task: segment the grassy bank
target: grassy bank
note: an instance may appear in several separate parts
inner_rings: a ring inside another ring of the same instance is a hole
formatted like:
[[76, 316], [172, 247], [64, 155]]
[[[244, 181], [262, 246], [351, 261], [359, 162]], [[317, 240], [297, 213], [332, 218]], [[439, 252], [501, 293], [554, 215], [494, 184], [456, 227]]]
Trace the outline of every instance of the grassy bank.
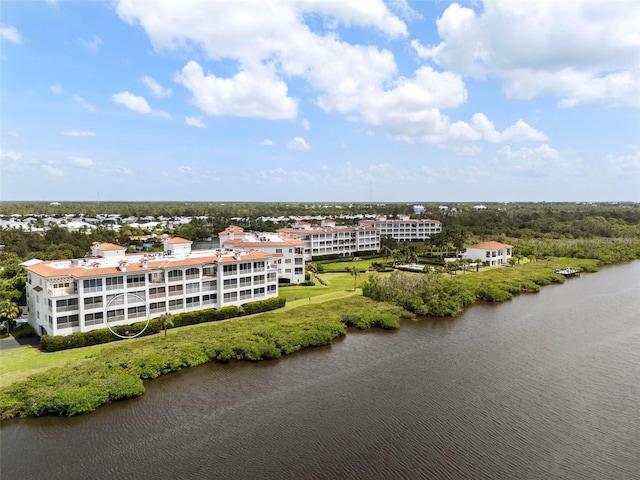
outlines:
[[402, 273], [398, 272], [386, 277], [373, 276], [362, 286], [364, 295], [378, 301], [393, 303], [417, 314], [436, 317], [459, 315], [466, 307], [477, 301], [498, 302], [508, 300], [515, 294], [539, 291], [541, 285], [564, 282], [566, 278], [554, 272], [559, 268], [572, 267], [589, 272], [597, 271], [598, 260], [582, 259], [553, 258], [547, 260], [508, 267], [499, 267], [487, 268], [477, 272], [469, 272], [453, 275], [430, 273], [425, 274], [415, 273]]
[[[3, 419], [19, 416], [45, 415], [49, 414], [68, 415], [87, 413], [108, 402], [144, 394], [143, 381], [163, 374], [214, 361], [249, 360], [254, 361], [277, 358], [305, 348], [330, 344], [334, 338], [345, 335], [347, 326], [394, 328], [398, 327], [402, 309], [386, 304], [379, 304], [358, 295], [346, 298], [320, 304], [313, 304], [291, 310], [272, 312], [225, 322], [199, 325], [170, 331], [166, 338], [160, 335], [96, 347], [86, 356], [29, 376], [0, 390], [0, 413]], [[40, 354], [48, 357], [56, 353]], [[81, 352], [89, 349], [80, 349], [73, 352]]]

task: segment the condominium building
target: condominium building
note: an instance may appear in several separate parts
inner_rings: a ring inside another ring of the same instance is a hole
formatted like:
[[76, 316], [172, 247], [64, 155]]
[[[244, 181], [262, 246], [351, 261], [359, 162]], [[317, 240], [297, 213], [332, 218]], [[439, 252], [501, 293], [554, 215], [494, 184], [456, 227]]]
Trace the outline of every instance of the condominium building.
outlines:
[[485, 266], [495, 266], [508, 264], [512, 256], [512, 252], [513, 246], [494, 241], [489, 241], [481, 243], [467, 246], [466, 251], [461, 256], [461, 258], [473, 261], [480, 260]]
[[245, 232], [243, 228], [233, 225], [218, 234], [221, 247], [230, 248], [253, 249], [263, 251], [271, 254], [277, 267], [278, 279], [282, 279], [292, 283], [301, 283], [305, 281], [305, 267], [304, 244], [302, 240], [296, 236], [284, 233], [258, 232]]
[[335, 221], [328, 219], [324, 219], [319, 226], [313, 226], [306, 222], [295, 223], [292, 227], [277, 229], [278, 233], [296, 237], [304, 243], [304, 256], [306, 260], [311, 260], [315, 256], [336, 254], [342, 256], [351, 256], [361, 252], [380, 251], [380, 237], [375, 228], [363, 225], [355, 226], [336, 226]]
[[22, 263], [27, 272], [27, 301], [30, 323], [38, 334], [65, 335], [75, 332], [84, 332], [109, 326], [125, 325], [159, 316], [166, 312], [173, 314], [209, 308], [219, 309], [229, 305], [240, 306], [248, 302], [278, 297], [277, 263], [272, 254], [253, 249], [190, 250], [193, 242], [179, 238], [163, 238], [164, 251], [158, 253], [125, 255], [125, 247], [107, 243], [93, 243], [90, 256], [80, 259], [45, 261], [35, 259]]
[[440, 221], [429, 219], [412, 219], [407, 215], [400, 215], [398, 219], [388, 219], [383, 216], [379, 217], [374, 220], [360, 220], [359, 225], [374, 228], [380, 236], [388, 236], [400, 241], [412, 241], [410, 240], [420, 241], [429, 240], [430, 236], [442, 232], [442, 227]]

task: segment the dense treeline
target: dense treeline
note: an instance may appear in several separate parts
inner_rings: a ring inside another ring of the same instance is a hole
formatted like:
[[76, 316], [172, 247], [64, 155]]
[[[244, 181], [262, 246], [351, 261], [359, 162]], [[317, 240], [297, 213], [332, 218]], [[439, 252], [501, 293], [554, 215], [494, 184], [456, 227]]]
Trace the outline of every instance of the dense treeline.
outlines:
[[449, 277], [430, 272], [422, 274], [396, 272], [386, 277], [373, 275], [363, 284], [363, 295], [378, 301], [389, 302], [417, 314], [435, 317], [455, 316], [461, 313], [463, 309], [476, 301], [501, 302], [510, 299], [515, 294], [538, 291], [541, 285], [564, 282], [564, 276], [554, 273], [556, 269], [570, 265], [589, 272], [597, 271], [597, 261], [590, 259], [569, 259], [555, 258], [548, 261], [533, 262], [507, 269], [502, 268], [485, 271], [481, 275], [469, 274], [460, 274]]

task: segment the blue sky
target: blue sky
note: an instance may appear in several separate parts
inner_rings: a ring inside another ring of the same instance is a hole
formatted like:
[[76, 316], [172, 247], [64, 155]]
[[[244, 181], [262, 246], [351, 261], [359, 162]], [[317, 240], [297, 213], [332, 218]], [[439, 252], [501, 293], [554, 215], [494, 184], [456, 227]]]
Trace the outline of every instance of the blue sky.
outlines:
[[226, 1], [221, 0], [3, 1], [0, 7], [0, 200], [265, 201], [640, 201], [640, 1], [510, 1], [470, 2], [382, 0]]

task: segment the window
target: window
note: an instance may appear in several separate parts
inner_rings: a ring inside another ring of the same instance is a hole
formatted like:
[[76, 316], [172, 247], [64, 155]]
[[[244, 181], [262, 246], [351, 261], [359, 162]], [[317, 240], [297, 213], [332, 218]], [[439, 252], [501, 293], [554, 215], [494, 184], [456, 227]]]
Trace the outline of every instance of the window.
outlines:
[[217, 295], [215, 294], [211, 294], [209, 295], [203, 295], [202, 298], [202, 303], [203, 305], [214, 304], [217, 302]]
[[263, 287], [259, 287], [261, 288], [255, 288], [253, 292], [255, 298], [256, 297], [261, 297], [265, 296], [265, 288]]
[[200, 273], [198, 268], [190, 268], [185, 271], [185, 275], [186, 279], [196, 279], [200, 278]]
[[170, 300], [169, 303], [169, 308], [170, 310], [182, 308], [183, 304], [183, 300], [181, 299], [176, 299], [174, 300]]
[[269, 285], [268, 287], [267, 285], [267, 290], [269, 293], [276, 292], [276, 287], [277, 289], [276, 285]]
[[252, 299], [251, 298], [251, 289], [246, 289], [248, 290], [241, 290], [240, 293], [240, 297], [239, 295], [240, 300]]
[[104, 322], [104, 313], [102, 312], [96, 312], [94, 313], [90, 313], [85, 315], [85, 326], [97, 325], [105, 323]]
[[232, 275], [237, 273], [237, 265], [235, 264], [231, 265], [224, 265], [223, 267], [223, 271], [225, 275]]
[[292, 259], [289, 258], [285, 259], [285, 263], [288, 264], [292, 263], [291, 262], [291, 260]]
[[251, 271], [251, 264], [250, 262], [248, 263], [244, 263], [240, 264], [240, 269], [239, 269], [241, 274], [248, 273]]
[[224, 281], [223, 288], [226, 289], [224, 290], [237, 288], [237, 279], [225, 279]]
[[230, 292], [224, 294], [224, 302], [232, 302], [237, 300], [237, 292]]
[[272, 282], [276, 280], [276, 273], [274, 272], [267, 274], [267, 280], [268, 282]]
[[136, 306], [134, 307], [129, 307], [127, 313], [128, 313], [128, 317], [129, 319], [142, 317], [146, 316], [146, 306]]
[[[48, 310], [51, 311], [52, 311], [52, 300], [50, 299], [48, 299]], [[28, 293], [28, 290], [27, 291]]]
[[150, 303], [150, 312], [151, 314], [164, 313], [166, 310], [166, 302], [162, 301], [164, 302], [158, 302]]
[[98, 292], [102, 291], [102, 279], [92, 279], [88, 280], [84, 280], [83, 283], [83, 289], [85, 293]]
[[142, 302], [146, 300], [146, 293], [143, 289], [142, 291], [138, 291], [130, 292], [127, 295], [127, 303], [131, 304], [136, 303]]
[[77, 313], [73, 315], [63, 316], [57, 317], [56, 323], [58, 328], [62, 328], [79, 327], [79, 317]]
[[280, 254], [282, 253], [282, 249], [281, 248], [277, 248], [275, 252], [277, 253], [275, 254]]
[[169, 282], [182, 280], [183, 276], [183, 272], [180, 270], [170, 270], [167, 274], [168, 280]]
[[190, 283], [186, 284], [186, 293], [198, 293], [200, 289], [200, 284], [197, 282], [193, 282], [195, 283]]
[[124, 309], [115, 309], [117, 310], [112, 310], [107, 312], [107, 322], [112, 323], [110, 322], [121, 321], [125, 319], [124, 314]]
[[78, 299], [76, 298], [57, 300], [56, 305], [56, 310], [59, 312], [73, 311], [78, 309]]
[[120, 294], [110, 294], [112, 295], [107, 295], [106, 302], [106, 303], [108, 307], [117, 305], [121, 305], [124, 304], [124, 295]]
[[265, 262], [263, 261], [257, 261], [259, 262], [254, 262], [253, 265], [254, 271], [264, 271], [265, 266]]
[[149, 273], [148, 278], [149, 283], [163, 283], [165, 279], [165, 276], [163, 271], [159, 270], [156, 270]]
[[154, 298], [161, 298], [165, 297], [166, 293], [165, 287], [157, 287], [153, 288], [149, 288], [149, 298], [153, 299]]
[[254, 285], [260, 284], [264, 284], [265, 282], [265, 275], [256, 275], [254, 278]]
[[182, 295], [183, 291], [183, 286], [181, 285], [177, 285], [173, 286], [169, 286], [169, 296], [171, 296]]
[[84, 308], [87, 309], [102, 308], [103, 306], [103, 298], [102, 296], [98, 296], [96, 297], [88, 297], [84, 299]]
[[214, 281], [206, 281], [202, 282], [202, 291], [208, 291], [215, 290], [217, 287], [217, 283], [214, 279]]
[[186, 299], [186, 306], [187, 308], [191, 308], [196, 307], [200, 305], [200, 297], [198, 296], [194, 297], [190, 297]]
[[210, 277], [216, 277], [217, 273], [217, 267], [214, 265], [205, 265], [203, 268], [203, 276]]
[[303, 274], [303, 268], [301, 267], [297, 267], [294, 269], [294, 273], [297, 275], [299, 275]]
[[303, 258], [295, 258], [295, 262], [294, 260], [295, 265], [303, 265]]
[[244, 277], [240, 278], [240, 284], [239, 282], [240, 287], [250, 286], [251, 284], [251, 277]]
[[111, 290], [122, 289], [124, 286], [124, 281], [123, 277], [110, 277], [105, 279], [106, 287], [107, 290]]
[[130, 288], [135, 288], [146, 285], [145, 284], [145, 275], [143, 274], [139, 274], [135, 275], [131, 275], [127, 276], [127, 287]]

